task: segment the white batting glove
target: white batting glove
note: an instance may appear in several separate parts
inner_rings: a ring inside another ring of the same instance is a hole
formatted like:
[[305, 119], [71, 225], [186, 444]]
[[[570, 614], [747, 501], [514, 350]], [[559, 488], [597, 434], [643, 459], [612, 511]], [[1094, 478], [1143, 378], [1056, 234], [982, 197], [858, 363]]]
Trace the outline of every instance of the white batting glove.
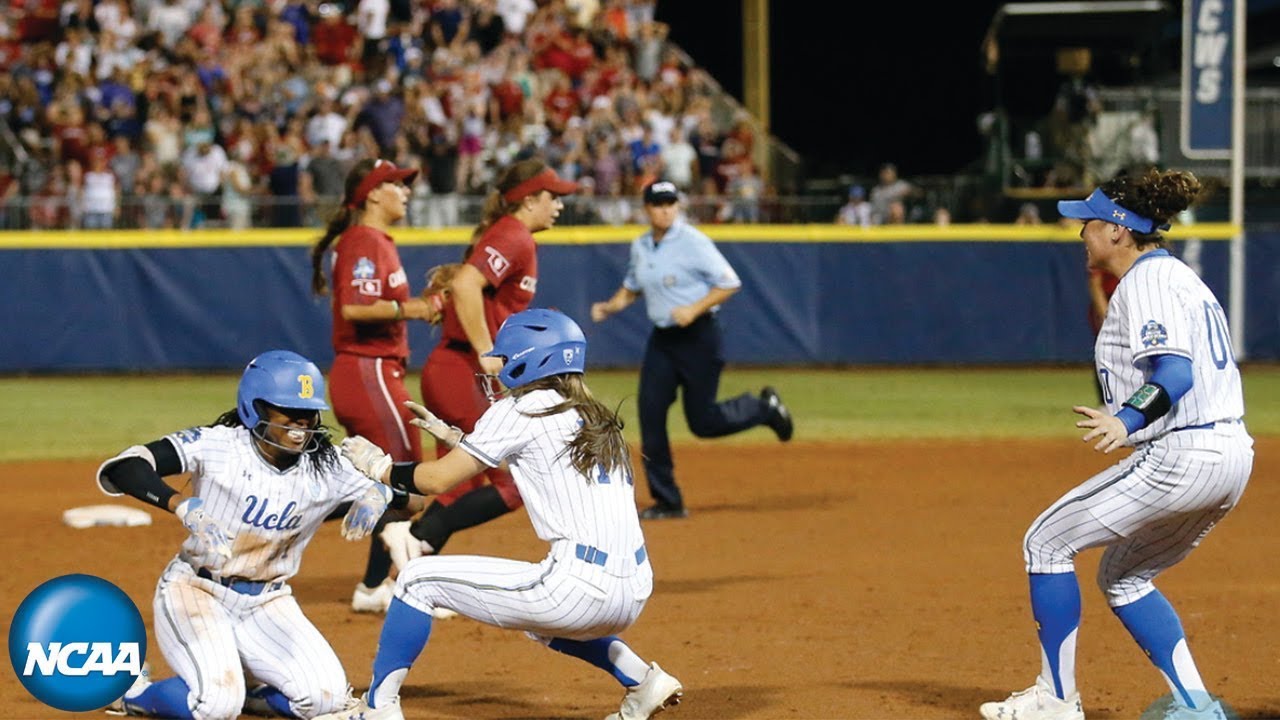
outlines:
[[404, 405], [418, 417], [409, 421], [411, 424], [424, 430], [451, 449], [457, 446], [464, 434], [459, 428], [449, 425], [435, 415], [426, 407], [413, 401], [405, 401]]
[[203, 510], [204, 501], [200, 498], [192, 497], [181, 502], [175, 509], [174, 513], [197, 541], [197, 549], [196, 554], [201, 562], [211, 571], [216, 573], [231, 556], [231, 538], [222, 527]]
[[429, 544], [413, 536], [410, 531], [411, 521], [399, 521], [386, 524], [379, 536], [387, 548], [393, 563], [398, 571], [402, 571], [410, 561], [434, 552]]
[[393, 464], [392, 458], [374, 443], [360, 436], [351, 436], [343, 439], [340, 444], [341, 453], [350, 461], [357, 470], [376, 482], [381, 482]]
[[342, 536], [349, 541], [356, 541], [365, 538], [373, 529], [384, 513], [393, 496], [391, 487], [380, 484], [375, 484], [370, 486], [358, 500], [354, 502], [342, 520]]

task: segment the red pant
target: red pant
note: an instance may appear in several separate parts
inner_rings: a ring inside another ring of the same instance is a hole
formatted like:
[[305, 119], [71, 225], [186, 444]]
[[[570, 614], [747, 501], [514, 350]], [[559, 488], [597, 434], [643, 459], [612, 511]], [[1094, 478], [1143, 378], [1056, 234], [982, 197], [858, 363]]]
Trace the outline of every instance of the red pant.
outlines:
[[404, 402], [411, 399], [404, 384], [405, 366], [399, 359], [368, 357], [339, 353], [329, 373], [329, 389], [335, 417], [349, 435], [360, 435], [371, 441], [388, 453], [398, 462], [422, 461], [421, 431], [408, 423], [415, 415], [404, 406]]
[[[481, 370], [475, 354], [469, 350], [453, 349], [442, 343], [435, 348], [426, 360], [421, 379], [421, 390], [425, 405], [442, 420], [470, 433], [479, 419], [490, 406], [476, 376]], [[485, 479], [497, 488], [507, 507], [513, 510], [522, 506], [523, 502], [510, 474], [504, 470], [492, 468], [483, 473], [461, 483], [446, 493], [437, 496], [436, 500], [446, 506], [466, 493], [483, 486]], [[437, 458], [446, 455], [449, 449], [438, 443]]]

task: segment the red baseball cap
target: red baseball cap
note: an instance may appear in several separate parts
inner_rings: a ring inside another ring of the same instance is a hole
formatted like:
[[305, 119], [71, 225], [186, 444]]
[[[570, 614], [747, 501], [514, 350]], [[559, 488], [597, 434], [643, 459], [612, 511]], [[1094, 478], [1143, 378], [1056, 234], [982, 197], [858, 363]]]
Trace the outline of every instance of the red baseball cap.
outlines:
[[522, 182], [504, 193], [503, 198], [510, 203], [515, 203], [530, 195], [546, 190], [556, 195], [565, 195], [575, 193], [579, 188], [578, 183], [560, 178], [554, 169], [548, 167], [532, 177]]
[[369, 193], [385, 182], [403, 182], [407, 185], [412, 183], [420, 172], [416, 169], [410, 168], [399, 169], [392, 161], [378, 159], [372, 168], [361, 181], [346, 204], [348, 208], [356, 208], [366, 200]]

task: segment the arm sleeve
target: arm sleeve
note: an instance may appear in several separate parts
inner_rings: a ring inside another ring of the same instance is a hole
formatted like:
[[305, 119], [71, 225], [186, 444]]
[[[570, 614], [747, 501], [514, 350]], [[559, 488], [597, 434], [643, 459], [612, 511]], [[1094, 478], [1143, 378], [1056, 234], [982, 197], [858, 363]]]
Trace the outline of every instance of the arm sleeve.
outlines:
[[1131, 318], [1129, 330], [1129, 344], [1135, 366], [1140, 367], [1154, 355], [1169, 354], [1191, 357], [1193, 327], [1181, 296], [1177, 291], [1152, 292], [1151, 288], [1172, 288], [1176, 284], [1171, 276], [1177, 261], [1170, 262], [1161, 257], [1139, 263], [1135, 270], [1139, 273], [1133, 282], [1123, 284], [1129, 308], [1127, 317]]
[[642, 293], [642, 288], [637, 274], [638, 260], [640, 252], [640, 247], [639, 245], [642, 240], [636, 240], [633, 244], [631, 248], [627, 270], [621, 285], [628, 290], [637, 293]]
[[163, 481], [162, 476], [178, 474], [182, 471], [181, 462], [176, 449], [170, 440], [163, 438], [143, 446], [133, 446], [103, 463], [97, 474], [98, 487], [106, 494], [113, 496], [129, 495], [167, 511], [169, 498], [178, 493]]

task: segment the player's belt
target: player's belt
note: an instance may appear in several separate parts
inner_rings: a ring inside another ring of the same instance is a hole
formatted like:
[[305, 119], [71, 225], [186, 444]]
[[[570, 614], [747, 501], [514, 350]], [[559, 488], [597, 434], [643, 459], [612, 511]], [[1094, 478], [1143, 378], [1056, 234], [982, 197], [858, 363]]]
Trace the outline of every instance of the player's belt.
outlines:
[[281, 580], [275, 581], [254, 581], [240, 578], [230, 577], [224, 578], [216, 577], [205, 568], [199, 568], [196, 572], [197, 576], [217, 583], [240, 594], [254, 596], [280, 589], [285, 585], [285, 581]]
[[[605, 567], [609, 557], [608, 553], [592, 546], [579, 543], [575, 548], [575, 555], [578, 559], [588, 563]], [[647, 551], [646, 546], [642, 545], [634, 554], [636, 565], [642, 564], [647, 558]]]

